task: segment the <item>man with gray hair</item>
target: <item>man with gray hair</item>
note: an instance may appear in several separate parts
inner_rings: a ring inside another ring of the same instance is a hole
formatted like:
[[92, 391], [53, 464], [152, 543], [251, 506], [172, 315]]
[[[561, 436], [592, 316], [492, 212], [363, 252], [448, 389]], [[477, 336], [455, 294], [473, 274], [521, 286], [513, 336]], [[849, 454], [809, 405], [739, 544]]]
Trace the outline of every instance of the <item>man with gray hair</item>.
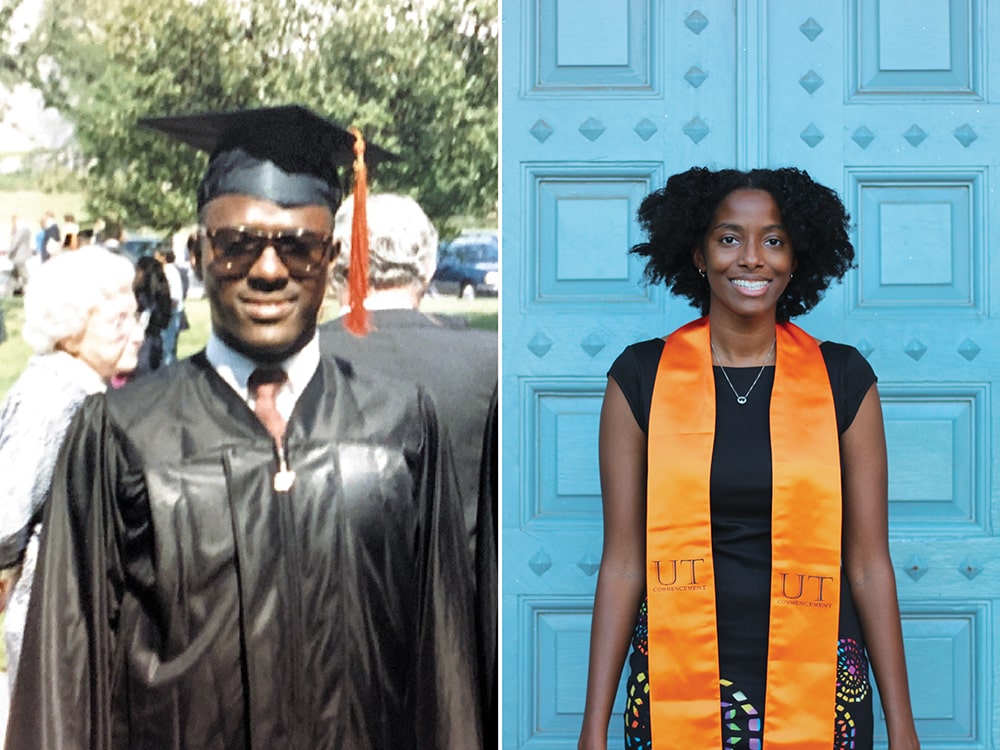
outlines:
[[[416, 201], [406, 196], [393, 194], [370, 194], [366, 204], [369, 229], [369, 278], [370, 292], [364, 306], [370, 310], [416, 310], [436, 270], [438, 232]], [[340, 243], [341, 252], [331, 267], [332, 283], [342, 304], [347, 305], [348, 274], [351, 254], [351, 231], [353, 216], [353, 197], [348, 197], [339, 209], [335, 219], [334, 240]], [[423, 316], [403, 316], [410, 320]]]
[[32, 239], [32, 232], [28, 224], [15, 214], [11, 219], [11, 238], [8, 256], [13, 265], [14, 281], [14, 293], [19, 294], [23, 292], [29, 278], [28, 260], [35, 254]]
[[[360, 369], [389, 371], [400, 380], [423, 386], [433, 399], [454, 458], [470, 551], [477, 564], [469, 577], [476, 589], [478, 644], [485, 747], [496, 746], [495, 662], [496, 636], [496, 548], [494, 494], [482, 481], [496, 458], [485, 454], [497, 449], [488, 432], [496, 407], [498, 338], [495, 332], [462, 327], [456, 322], [420, 312], [418, 308], [435, 272], [438, 232], [415, 200], [406, 196], [390, 194], [369, 194], [366, 207], [369, 236], [369, 294], [364, 304], [371, 314], [371, 333], [360, 339], [346, 330], [341, 318], [319, 326], [320, 347], [324, 353], [345, 358]], [[346, 302], [350, 261], [353, 200], [349, 197], [336, 213], [333, 239], [341, 248], [331, 270], [332, 283], [342, 303]]]

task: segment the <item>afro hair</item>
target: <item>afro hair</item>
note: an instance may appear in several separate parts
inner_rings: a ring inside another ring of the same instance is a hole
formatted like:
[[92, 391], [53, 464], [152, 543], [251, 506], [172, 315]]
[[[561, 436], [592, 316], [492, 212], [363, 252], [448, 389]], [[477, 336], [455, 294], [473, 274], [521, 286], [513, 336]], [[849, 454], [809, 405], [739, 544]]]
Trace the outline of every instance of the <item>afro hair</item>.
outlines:
[[719, 205], [735, 190], [754, 189], [766, 191], [773, 197], [791, 242], [797, 263], [794, 275], [778, 303], [776, 313], [777, 321], [785, 321], [809, 311], [818, 303], [833, 280], [840, 280], [853, 265], [855, 252], [848, 235], [849, 217], [842, 202], [834, 191], [816, 182], [804, 171], [794, 168], [713, 171], [706, 168], [694, 168], [668, 178], [667, 185], [644, 198], [638, 213], [639, 223], [648, 235], [648, 241], [635, 245], [630, 252], [646, 258], [645, 278], [651, 283], [664, 283], [674, 295], [688, 298], [704, 315], [708, 313], [710, 301], [709, 285], [695, 267], [692, 257], [695, 250], [701, 247]]

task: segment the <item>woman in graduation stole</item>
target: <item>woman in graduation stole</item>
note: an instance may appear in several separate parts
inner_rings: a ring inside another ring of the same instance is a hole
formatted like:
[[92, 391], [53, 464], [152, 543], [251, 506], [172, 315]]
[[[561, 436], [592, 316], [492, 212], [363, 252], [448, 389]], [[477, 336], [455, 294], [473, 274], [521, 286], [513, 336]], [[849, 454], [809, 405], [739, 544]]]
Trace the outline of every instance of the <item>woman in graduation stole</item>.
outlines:
[[601, 418], [600, 462], [604, 512], [604, 551], [595, 599], [586, 708], [579, 749], [606, 748], [609, 718], [631, 639], [625, 721], [626, 747], [660, 750], [819, 750], [872, 748], [873, 718], [869, 663], [877, 680], [892, 750], [919, 748], [909, 699], [898, 604], [888, 544], [886, 451], [880, 404], [872, 369], [853, 347], [817, 341], [789, 321], [813, 307], [833, 280], [840, 280], [854, 261], [846, 212], [837, 195], [797, 169], [750, 171], [693, 169], [673, 177], [643, 202], [638, 216], [650, 239], [632, 250], [647, 259], [646, 276], [699, 307], [703, 316], [665, 337], [630, 345], [611, 367]]

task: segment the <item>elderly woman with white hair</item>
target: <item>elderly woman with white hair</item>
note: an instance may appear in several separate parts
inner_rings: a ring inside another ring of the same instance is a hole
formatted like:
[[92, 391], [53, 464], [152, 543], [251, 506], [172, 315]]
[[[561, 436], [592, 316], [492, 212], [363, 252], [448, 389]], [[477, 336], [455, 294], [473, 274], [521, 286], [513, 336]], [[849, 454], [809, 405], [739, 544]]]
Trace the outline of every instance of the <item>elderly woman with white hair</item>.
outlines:
[[88, 247], [59, 255], [40, 267], [26, 288], [24, 300], [25, 323], [21, 334], [35, 352], [0, 408], [0, 568], [4, 568], [3, 587], [5, 594], [13, 578], [9, 570], [21, 564], [21, 571], [7, 605], [5, 629], [10, 686], [14, 685], [36, 555], [41, 519], [59, 449], [74, 414], [88, 395], [104, 391], [113, 375], [134, 369], [143, 331], [132, 289], [134, 270], [129, 260], [98, 247]]

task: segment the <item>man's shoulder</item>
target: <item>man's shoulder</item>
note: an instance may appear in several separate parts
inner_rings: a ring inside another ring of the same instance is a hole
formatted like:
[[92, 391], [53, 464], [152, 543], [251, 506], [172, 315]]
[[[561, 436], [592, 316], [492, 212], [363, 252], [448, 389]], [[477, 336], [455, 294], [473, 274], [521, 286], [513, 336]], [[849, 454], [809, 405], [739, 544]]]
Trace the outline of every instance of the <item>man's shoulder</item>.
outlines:
[[321, 352], [320, 365], [323, 370], [322, 384], [323, 394], [343, 397], [348, 395], [358, 403], [359, 407], [365, 407], [383, 404], [390, 409], [409, 408], [419, 404], [422, 390], [417, 384], [409, 380], [401, 380], [392, 373], [363, 365], [359, 366], [353, 360], [328, 352]]
[[385, 372], [392, 379], [391, 388], [404, 381], [423, 384], [435, 399], [486, 400], [497, 382], [498, 340], [496, 332], [469, 328], [448, 328], [435, 324], [432, 318], [412, 310], [412, 315], [379, 316], [374, 322], [380, 327], [364, 338], [355, 337], [340, 326], [328, 324], [320, 339], [321, 350], [328, 356], [339, 356], [351, 363], [358, 373], [378, 375]]
[[190, 357], [148, 373], [116, 389], [109, 390], [106, 395], [110, 412], [119, 420], [126, 423], [151, 419], [163, 419], [177, 413], [177, 407], [196, 384], [210, 377], [211, 369], [202, 352]]
[[374, 442], [415, 446], [423, 444], [426, 429], [438, 421], [436, 409], [424, 388], [411, 379], [402, 379], [391, 373], [382, 372], [329, 354], [322, 354], [320, 362], [320, 372], [301, 397], [309, 414], [313, 437], [327, 435], [334, 440], [350, 442]]
[[319, 325], [321, 347], [333, 354], [341, 354], [350, 359], [345, 352], [356, 353], [363, 357], [368, 353], [381, 354], [384, 348], [393, 347], [403, 352], [412, 351], [426, 352], [435, 346], [441, 346], [435, 353], [446, 360], [454, 360], [470, 354], [492, 359], [495, 368], [498, 345], [498, 334], [494, 331], [468, 327], [463, 321], [442, 316], [429, 315], [415, 310], [387, 310], [375, 312], [372, 317], [373, 330], [366, 337], [356, 337], [345, 329], [341, 318]]

